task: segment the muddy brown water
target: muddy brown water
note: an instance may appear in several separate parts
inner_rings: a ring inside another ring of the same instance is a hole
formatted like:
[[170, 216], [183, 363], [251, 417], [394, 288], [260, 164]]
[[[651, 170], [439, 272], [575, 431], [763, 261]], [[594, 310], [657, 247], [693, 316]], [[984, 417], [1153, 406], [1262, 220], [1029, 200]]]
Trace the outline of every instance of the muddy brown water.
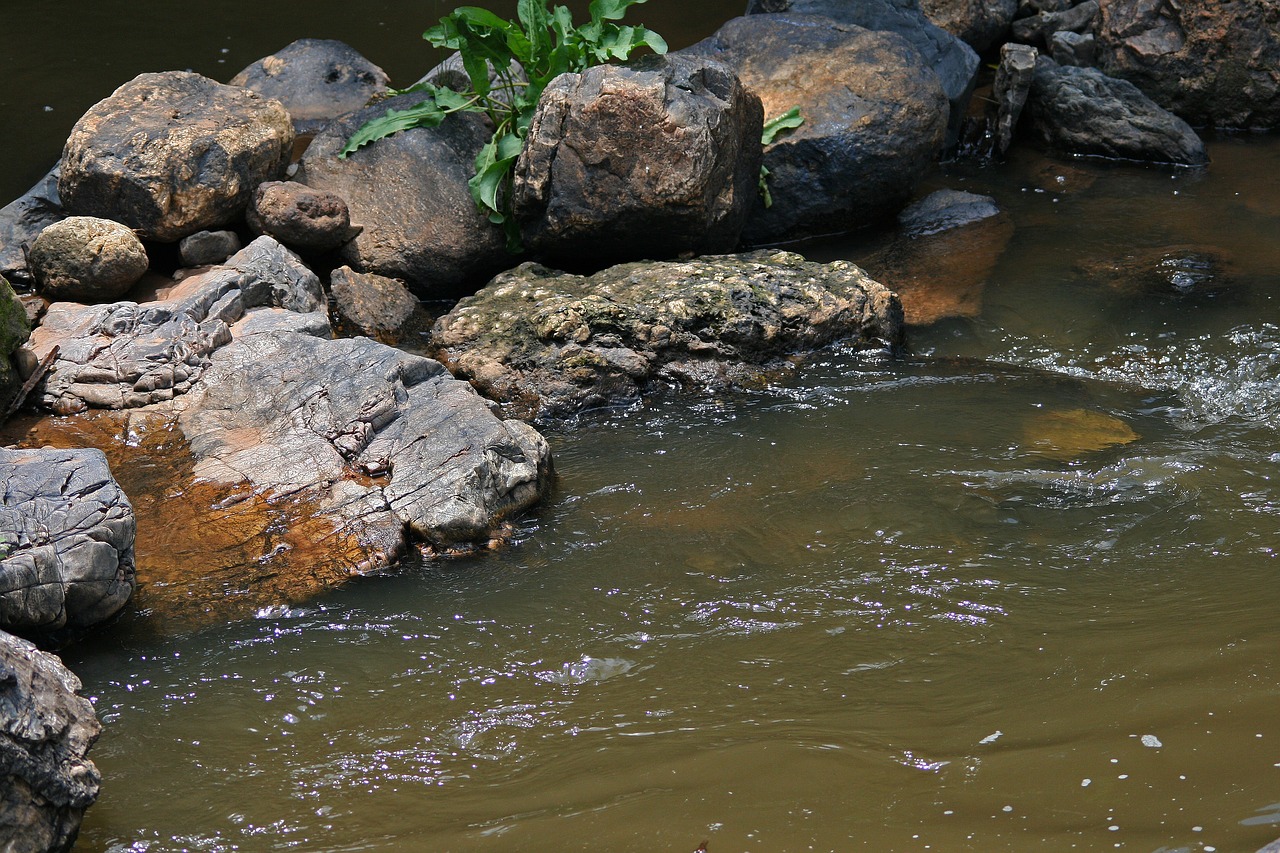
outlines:
[[[264, 608], [248, 620], [159, 637], [130, 619], [65, 653], [106, 725], [93, 757], [107, 780], [76, 845], [79, 851], [390, 851], [691, 850], [705, 839], [710, 851], [895, 850], [1252, 850], [1280, 835], [1280, 625], [1276, 599], [1280, 401], [1280, 145], [1274, 137], [1214, 137], [1206, 173], [1057, 159], [1018, 150], [1001, 169], [945, 168], [929, 184], [992, 193], [1013, 226], [923, 259], [941, 271], [925, 277], [869, 236], [808, 246], [812, 258], [849, 257], [916, 281], [956, 275], [965, 315], [913, 330], [911, 356], [893, 361], [832, 349], [767, 387], [706, 400], [662, 399], [639, 411], [595, 413], [574, 429], [551, 432], [561, 481], [542, 509], [520, 521], [514, 547], [474, 558], [404, 566], [292, 607]], [[78, 113], [138, 71], [189, 67], [221, 78], [300, 35], [343, 37], [404, 82], [426, 66], [416, 34], [446, 8], [439, 3], [234, 4], [196, 14], [177, 4], [27, 4], [5, 12], [10, 35], [0, 107], [8, 138], [0, 183], [12, 197], [40, 177]], [[636, 15], [680, 45], [706, 34], [739, 4], [651, 2]]]

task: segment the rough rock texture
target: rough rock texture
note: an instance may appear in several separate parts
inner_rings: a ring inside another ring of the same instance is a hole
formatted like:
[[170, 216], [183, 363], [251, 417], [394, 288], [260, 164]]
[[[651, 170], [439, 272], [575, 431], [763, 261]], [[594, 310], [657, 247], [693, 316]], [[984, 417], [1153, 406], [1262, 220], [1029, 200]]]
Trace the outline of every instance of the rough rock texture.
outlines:
[[203, 266], [223, 263], [242, 248], [239, 236], [233, 231], [223, 230], [219, 231], [201, 231], [183, 238], [179, 245], [180, 262], [187, 267]]
[[114, 300], [126, 293], [141, 277], [149, 265], [146, 250], [132, 230], [114, 221], [86, 216], [73, 216], [50, 225], [44, 229], [31, 247], [29, 261], [33, 275], [43, 295], [53, 301], [92, 303]]
[[1202, 141], [1185, 122], [1158, 106], [1127, 81], [1108, 77], [1096, 69], [1061, 66], [1042, 56], [1037, 63], [1027, 107], [1032, 132], [1050, 147], [1069, 153], [1187, 165], [1205, 165], [1209, 158]]
[[29, 247], [44, 228], [66, 217], [57, 190], [59, 170], [56, 166], [38, 183], [22, 196], [0, 209], [0, 275], [15, 283], [32, 284], [33, 280], [27, 266], [24, 244]]
[[0, 275], [0, 422], [4, 421], [4, 413], [22, 385], [22, 381], [13, 363], [13, 357], [20, 346], [28, 339], [31, 323], [26, 305], [17, 297], [5, 278]]
[[1182, 0], [1176, 3], [1151, 0], [1102, 0], [1099, 29], [1099, 67], [1109, 75], [1129, 80], [1160, 105], [1193, 124], [1235, 128], [1271, 129], [1280, 126], [1280, 5], [1272, 0]]
[[688, 251], [697, 254], [733, 251], [756, 196], [761, 156], [760, 141], [763, 116], [760, 99], [746, 89], [726, 66], [700, 56], [647, 57], [631, 66], [595, 66], [579, 74], [560, 74], [543, 92], [515, 169], [514, 206], [527, 245], [538, 257], [599, 265], [646, 258], [671, 258]]
[[271, 236], [290, 247], [302, 252], [326, 252], [336, 249], [359, 233], [359, 229], [352, 229], [348, 205], [342, 197], [334, 193], [315, 189], [294, 181], [266, 182], [258, 187], [246, 212], [246, 222], [255, 232]]
[[257, 184], [283, 176], [295, 138], [289, 115], [281, 104], [239, 87], [226, 86], [188, 71], [141, 74], [93, 107], [75, 124], [64, 149], [58, 188], [63, 204], [69, 213], [102, 217], [126, 224], [147, 239], [170, 243], [196, 231], [224, 226], [240, 216]]
[[23, 350], [27, 372], [55, 346], [60, 348], [53, 369], [34, 395], [42, 406], [64, 415], [92, 408], [128, 408], [166, 400], [187, 390], [207, 365], [210, 353], [231, 340], [230, 324], [241, 318], [248, 309], [271, 305], [299, 312], [324, 312], [326, 302], [319, 280], [293, 255], [269, 237], [261, 237], [229, 260], [227, 265], [187, 278], [162, 301], [147, 303], [122, 302], [92, 306], [55, 302]]
[[899, 345], [902, 334], [901, 308], [896, 296], [850, 263], [816, 264], [786, 252], [759, 252], [747, 255], [708, 257], [686, 262], [624, 264], [583, 278], [528, 263], [502, 275], [436, 322], [432, 344], [439, 357], [487, 396], [508, 405], [510, 413], [546, 421], [569, 417], [585, 408], [633, 402], [654, 381], [720, 387], [760, 375], [761, 368], [792, 354], [842, 340], [871, 345]]
[[938, 190], [911, 205], [900, 213], [898, 219], [899, 225], [907, 235], [915, 237], [925, 236], [956, 228], [999, 215], [1000, 211], [992, 197], [967, 192], [952, 190]]
[[1094, 32], [1100, 9], [1097, 0], [1086, 0], [1081, 4], [1058, 11], [1043, 11], [1031, 17], [1019, 19], [1013, 23], [1011, 35], [1015, 41], [1043, 48], [1048, 46], [1056, 33], [1071, 32], [1082, 34]]
[[1033, 83], [1038, 53], [1037, 48], [1027, 45], [1008, 43], [1001, 47], [1000, 59], [993, 87], [993, 96], [996, 103], [996, 113], [993, 131], [993, 153], [997, 156], [1004, 156], [1012, 143], [1018, 123]]
[[37, 637], [89, 627], [107, 620], [121, 609], [133, 593], [135, 520], [130, 502], [111, 475], [104, 455], [99, 450], [0, 450], [0, 482], [4, 483], [0, 505], [0, 629]]
[[1077, 33], [1068, 31], [1054, 33], [1050, 40], [1049, 46], [1051, 57], [1061, 65], [1071, 65], [1085, 67], [1091, 67], [1095, 64], [1097, 55], [1096, 38], [1092, 33]]
[[744, 242], [758, 244], [859, 228], [892, 214], [904, 204], [941, 149], [947, 121], [947, 102], [936, 76], [915, 49], [898, 36], [811, 16], [782, 14], [740, 17], [727, 22], [714, 36], [689, 48], [689, 52], [713, 56], [734, 68], [745, 85], [760, 95], [768, 118], [798, 106], [805, 120], [802, 126], [782, 135], [766, 148], [764, 158], [773, 205], [767, 208], [758, 196], [743, 235]]
[[920, 8], [933, 23], [964, 41], [981, 55], [997, 44], [1007, 33], [1018, 7], [1018, 0], [920, 0]]
[[1240, 266], [1228, 250], [1200, 245], [1135, 246], [1117, 256], [1080, 258], [1075, 267], [1081, 274], [1118, 292], [1143, 297], [1152, 296], [1196, 297], [1230, 288], [1240, 278]]
[[364, 335], [393, 346], [431, 328], [429, 318], [419, 302], [401, 282], [371, 273], [358, 273], [344, 266], [332, 271], [330, 286], [338, 326], [342, 330]]
[[78, 695], [82, 683], [53, 655], [41, 651], [26, 641], [0, 632], [0, 848], [11, 853], [68, 853], [74, 844], [84, 811], [97, 799], [101, 775], [87, 754], [102, 730], [90, 701]]
[[305, 38], [295, 41], [279, 51], [251, 64], [231, 79], [230, 85], [243, 87], [280, 102], [285, 106], [299, 135], [314, 135], [336, 117], [363, 107], [374, 97], [386, 91], [388, 80], [387, 74], [343, 41]]
[[342, 259], [354, 269], [404, 280], [420, 297], [435, 298], [458, 295], [510, 263], [503, 232], [478, 211], [466, 184], [474, 170], [474, 157], [492, 135], [483, 116], [458, 113], [438, 127], [405, 130], [360, 149], [344, 160], [336, 157], [351, 134], [365, 122], [392, 109], [405, 109], [419, 102], [415, 95], [402, 95], [337, 120], [311, 142], [295, 179], [316, 189], [334, 192], [347, 201], [352, 222], [364, 230], [342, 248]]
[[906, 39], [923, 57], [926, 65], [936, 72], [950, 105], [948, 144], [954, 142], [965, 114], [980, 62], [976, 52], [957, 37], [930, 22], [921, 10], [918, 0], [755, 0], [749, 0], [746, 14], [786, 12], [825, 16], [840, 22], [872, 30], [896, 33]]

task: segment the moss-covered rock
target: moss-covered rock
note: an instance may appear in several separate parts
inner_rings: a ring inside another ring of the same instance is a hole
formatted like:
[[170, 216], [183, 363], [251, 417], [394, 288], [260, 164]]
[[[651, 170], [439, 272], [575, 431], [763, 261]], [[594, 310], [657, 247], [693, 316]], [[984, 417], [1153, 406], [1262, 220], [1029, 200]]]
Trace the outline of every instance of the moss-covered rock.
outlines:
[[24, 307], [5, 278], [0, 275], [0, 421], [10, 402], [21, 386], [21, 379], [14, 368], [11, 357], [17, 348], [28, 339], [30, 331]]

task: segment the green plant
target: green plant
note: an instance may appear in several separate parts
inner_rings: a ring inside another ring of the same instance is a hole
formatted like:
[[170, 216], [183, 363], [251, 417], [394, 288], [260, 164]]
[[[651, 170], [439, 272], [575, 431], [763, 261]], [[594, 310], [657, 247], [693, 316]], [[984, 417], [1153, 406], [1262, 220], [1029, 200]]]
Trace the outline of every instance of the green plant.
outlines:
[[345, 157], [366, 144], [407, 128], [437, 126], [452, 112], [473, 112], [487, 115], [494, 128], [492, 137], [475, 158], [475, 173], [468, 184], [478, 208], [506, 230], [509, 249], [520, 250], [519, 230], [510, 209], [512, 169], [521, 149], [538, 99], [551, 80], [563, 72], [580, 72], [589, 66], [628, 58], [635, 49], [646, 46], [660, 55], [668, 49], [660, 35], [642, 26], [625, 26], [613, 22], [621, 20], [629, 7], [647, 0], [592, 0], [589, 6], [590, 22], [575, 26], [569, 9], [561, 5], [548, 9], [546, 0], [518, 0], [516, 21], [506, 20], [485, 9], [469, 6], [457, 8], [422, 36], [435, 47], [459, 51], [471, 87], [463, 92], [424, 83], [393, 94], [422, 93], [424, 101], [405, 110], [388, 110], [385, 115], [367, 122], [352, 135], [338, 156]]
[[[762, 146], [766, 146], [772, 143], [778, 136], [787, 131], [797, 128], [803, 124], [805, 120], [800, 111], [799, 107], [792, 107], [788, 111], [765, 122], [763, 126], [761, 141]], [[773, 202], [767, 180], [770, 172], [762, 163], [760, 170], [758, 188], [766, 209], [772, 206]]]

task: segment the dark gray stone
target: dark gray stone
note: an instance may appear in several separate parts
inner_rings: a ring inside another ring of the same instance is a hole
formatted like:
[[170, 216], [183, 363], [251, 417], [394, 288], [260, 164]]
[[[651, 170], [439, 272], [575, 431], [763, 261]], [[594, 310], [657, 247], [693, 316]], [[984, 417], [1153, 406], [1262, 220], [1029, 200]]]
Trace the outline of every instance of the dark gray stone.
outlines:
[[41, 651], [26, 641], [0, 632], [0, 848], [11, 853], [70, 853], [78, 833], [85, 810], [97, 800], [101, 778], [99, 772], [87, 755], [102, 730], [91, 703], [78, 694], [82, 683], [53, 655]]
[[632, 403], [654, 384], [674, 383], [701, 388], [722, 388], [755, 378], [787, 357], [840, 340], [863, 346], [896, 347], [902, 340], [902, 308], [896, 296], [850, 263], [816, 264], [790, 253], [765, 251], [739, 256], [713, 256], [682, 262], [624, 264], [584, 278], [528, 263], [500, 276], [435, 323], [432, 349], [451, 369], [518, 416], [545, 421], [567, 418], [587, 408]]
[[184, 266], [191, 267], [221, 264], [241, 249], [242, 245], [239, 236], [233, 231], [223, 230], [219, 231], [201, 231], [183, 238], [179, 245], [180, 260]]
[[1129, 82], [1108, 77], [1099, 70], [1061, 66], [1041, 56], [1037, 63], [1027, 109], [1032, 132], [1049, 147], [1068, 153], [1195, 166], [1208, 164], [1208, 157], [1202, 141], [1185, 122], [1155, 104]]
[[1011, 145], [1024, 107], [1032, 86], [1038, 54], [1037, 49], [1029, 45], [1006, 43], [1002, 47], [993, 88], [996, 112], [993, 134], [993, 153], [997, 156], [1003, 156]]
[[933, 23], [961, 39], [980, 54], [984, 54], [998, 43], [1007, 33], [1018, 8], [1018, 0], [920, 0], [920, 8]]
[[515, 169], [513, 199], [527, 247], [541, 259], [599, 266], [629, 260], [670, 258], [688, 252], [699, 254], [733, 251], [752, 207], [759, 177], [763, 115], [760, 99], [746, 89], [729, 68], [703, 56], [648, 57], [629, 66], [604, 65], [555, 78], [543, 93]]
[[265, 182], [257, 188], [246, 214], [247, 224], [257, 233], [269, 235], [290, 247], [303, 252], [326, 252], [336, 249], [357, 235], [360, 229], [351, 227], [349, 209], [345, 200], [335, 193], [316, 189], [294, 181]]
[[88, 304], [115, 300], [124, 295], [145, 273], [149, 265], [146, 249], [130, 228], [110, 220], [85, 216], [72, 216], [52, 224], [43, 230], [30, 249], [29, 260], [31, 269], [42, 294], [52, 301], [70, 301]]
[[759, 95], [770, 118], [798, 106], [805, 123], [779, 137], [764, 150], [772, 205], [767, 208], [758, 195], [742, 240], [754, 245], [857, 229], [893, 215], [908, 201], [919, 179], [930, 169], [943, 145], [948, 106], [936, 75], [917, 51], [900, 36], [813, 16], [778, 14], [741, 17], [727, 22], [714, 36], [689, 48], [688, 52], [711, 56], [733, 67], [744, 84]]
[[99, 450], [0, 450], [0, 482], [5, 483], [0, 504], [0, 629], [40, 638], [80, 630], [106, 621], [123, 607], [133, 592], [135, 520], [130, 502], [110, 474], [105, 456]]
[[1034, 45], [1041, 48], [1048, 48], [1054, 35], [1061, 32], [1092, 33], [1096, 25], [1099, 13], [1099, 6], [1097, 0], [1086, 0], [1083, 3], [1060, 11], [1048, 11], [1014, 21], [1011, 30], [1012, 39], [1021, 43]]
[[56, 166], [38, 183], [22, 196], [0, 209], [0, 275], [15, 283], [33, 285], [34, 281], [27, 266], [26, 252], [44, 228], [66, 217], [57, 190], [59, 170]]
[[281, 104], [239, 87], [227, 86], [188, 71], [141, 74], [90, 109], [74, 126], [64, 149], [58, 188], [67, 212], [115, 220], [129, 226], [147, 239], [170, 243], [201, 230], [219, 228], [240, 218], [256, 185], [282, 176], [291, 154], [295, 134], [288, 114]]
[[916, 237], [925, 236], [957, 228], [999, 215], [1000, 211], [992, 197], [954, 190], [938, 190], [911, 205], [900, 213], [897, 221], [908, 236]]
[[330, 291], [340, 329], [367, 336], [393, 346], [431, 328], [429, 318], [419, 302], [401, 282], [371, 273], [358, 273], [344, 266], [333, 271], [330, 283]]
[[280, 102], [287, 108], [298, 135], [314, 135], [336, 117], [364, 107], [370, 100], [386, 91], [388, 80], [387, 74], [346, 43], [335, 40], [305, 38], [293, 42], [274, 54], [252, 63], [230, 80], [231, 85], [244, 87]]

